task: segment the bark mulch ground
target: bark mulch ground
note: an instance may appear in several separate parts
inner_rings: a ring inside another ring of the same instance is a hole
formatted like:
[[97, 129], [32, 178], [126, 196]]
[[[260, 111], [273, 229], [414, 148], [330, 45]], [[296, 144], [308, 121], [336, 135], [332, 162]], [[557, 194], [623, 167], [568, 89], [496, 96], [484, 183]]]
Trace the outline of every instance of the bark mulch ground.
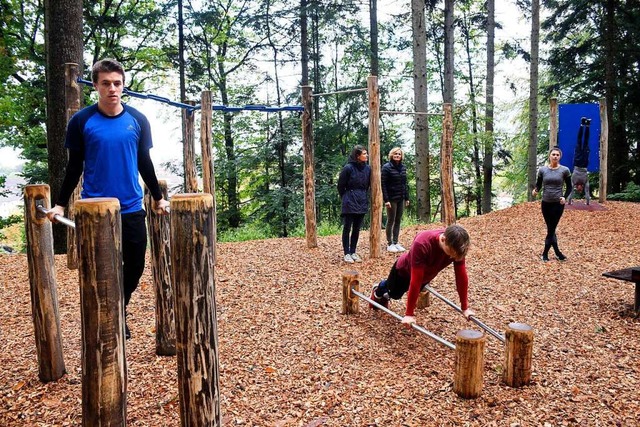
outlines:
[[[467, 262], [470, 279], [470, 301], [480, 320], [502, 332], [509, 322], [529, 323], [535, 331], [532, 384], [517, 390], [501, 384], [503, 345], [487, 336], [483, 393], [475, 400], [462, 400], [452, 391], [454, 352], [425, 336], [404, 328], [388, 314], [370, 311], [362, 301], [359, 315], [341, 316], [341, 273], [354, 268], [342, 263], [339, 236], [319, 238], [319, 247], [308, 250], [304, 239], [278, 239], [218, 245], [218, 264], [215, 269], [219, 346], [222, 425], [237, 426], [638, 426], [640, 417], [640, 321], [633, 313], [633, 284], [603, 277], [602, 272], [640, 265], [640, 204], [607, 201], [599, 211], [566, 210], [559, 227], [559, 242], [569, 261], [539, 261], [545, 230], [538, 203], [533, 202], [458, 222], [469, 230], [473, 243]], [[67, 270], [65, 257], [56, 255], [56, 275], [67, 375], [53, 383], [39, 382], [31, 314], [26, 255], [0, 255], [0, 426], [81, 426], [80, 310], [77, 271]], [[132, 426], [179, 426], [176, 358], [155, 356], [154, 300], [149, 267], [130, 305], [129, 323], [133, 336], [126, 346], [128, 368], [127, 423]], [[478, 328], [437, 299], [417, 315], [420, 325], [452, 342], [458, 330]], [[366, 260], [355, 265], [364, 289], [386, 275], [396, 255], [384, 253], [381, 259], [368, 259], [368, 232], [363, 232], [359, 251]], [[451, 268], [446, 269], [431, 285], [449, 299], [458, 302]], [[439, 224], [403, 228], [401, 242], [408, 247], [417, 232]], [[391, 308], [402, 314], [404, 300], [392, 303]]]

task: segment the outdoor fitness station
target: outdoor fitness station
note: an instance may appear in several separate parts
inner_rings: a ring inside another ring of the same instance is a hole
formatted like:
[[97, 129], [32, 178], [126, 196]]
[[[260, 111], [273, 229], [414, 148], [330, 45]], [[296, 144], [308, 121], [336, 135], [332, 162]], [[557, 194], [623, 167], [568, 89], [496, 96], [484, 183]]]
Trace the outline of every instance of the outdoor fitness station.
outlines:
[[[170, 199], [171, 216], [157, 215], [150, 207], [150, 196], [145, 196], [156, 308], [156, 355], [177, 356], [180, 415], [182, 425], [221, 425], [217, 325], [215, 301], [216, 217], [214, 197], [215, 185], [213, 169], [211, 123], [213, 111], [302, 111], [304, 157], [305, 221], [308, 247], [316, 247], [315, 198], [313, 165], [312, 98], [311, 88], [305, 85], [302, 89], [304, 106], [276, 107], [253, 106], [241, 107], [212, 106], [210, 91], [202, 92], [200, 106], [178, 103], [160, 97], [124, 90], [129, 96], [152, 99], [181, 108], [185, 125], [184, 148], [185, 193], [175, 195]], [[67, 204], [69, 218], [57, 216], [56, 220], [68, 227], [67, 268], [79, 270], [82, 336], [82, 425], [125, 425], [127, 374], [124, 331], [125, 315], [122, 285], [122, 245], [119, 201], [113, 198], [80, 199], [78, 187]], [[65, 373], [54, 258], [52, 225], [46, 215], [51, 206], [50, 188], [47, 184], [27, 185], [24, 190], [25, 224], [32, 310], [39, 377], [42, 382], [57, 381]], [[476, 397], [480, 393], [482, 382], [484, 335], [475, 331], [460, 331], [456, 347], [421, 328], [421, 332], [462, 353], [456, 389], [462, 397]], [[81, 84], [92, 84], [80, 78], [78, 64], [65, 64], [65, 103], [68, 120], [81, 108]], [[371, 257], [380, 257], [380, 230], [382, 215], [382, 198], [380, 182], [380, 165], [373, 161], [372, 188], [374, 198], [372, 228]], [[379, 92], [375, 75], [368, 78], [369, 110], [369, 150], [376, 159], [380, 157], [378, 128], [379, 116]], [[194, 113], [201, 110], [201, 132], [203, 193], [198, 193], [195, 163], [194, 136]], [[451, 105], [445, 105], [445, 141], [452, 141]], [[166, 181], [159, 181], [164, 198], [168, 200]], [[350, 294], [366, 299], [355, 286]], [[451, 156], [443, 156], [444, 162], [451, 161]], [[452, 191], [450, 212], [453, 216]], [[444, 171], [450, 170], [443, 162]]]
[[[480, 397], [483, 384], [485, 333], [474, 330], [462, 329], [456, 335], [456, 343], [452, 343], [416, 324], [411, 324], [412, 328], [418, 332], [455, 351], [453, 391], [459, 396], [468, 399]], [[509, 323], [504, 336], [488, 326], [474, 316], [468, 319], [505, 345], [504, 350], [504, 361], [502, 379], [507, 386], [517, 388], [530, 384], [532, 369], [533, 331], [530, 326], [522, 323]], [[343, 273], [342, 280], [342, 314], [357, 314], [359, 310], [359, 299], [402, 322], [402, 316], [374, 301], [359, 291], [358, 271], [348, 271]], [[462, 313], [462, 309], [440, 294], [428, 285], [425, 285], [420, 295], [417, 307], [424, 308], [430, 305], [429, 294], [433, 295], [444, 302], [456, 311]]]

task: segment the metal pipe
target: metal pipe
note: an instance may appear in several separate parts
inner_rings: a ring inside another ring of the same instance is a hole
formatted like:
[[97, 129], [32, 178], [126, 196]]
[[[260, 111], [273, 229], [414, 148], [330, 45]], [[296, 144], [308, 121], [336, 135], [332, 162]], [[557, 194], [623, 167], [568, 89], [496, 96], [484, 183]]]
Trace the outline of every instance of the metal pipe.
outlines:
[[[63, 216], [59, 215], [55, 215], [54, 218], [59, 222], [65, 225], [75, 229], [76, 227], [75, 223], [67, 218]], [[46, 215], [49, 211], [43, 206], [38, 206], [37, 208], [38, 210]]]
[[363, 92], [367, 91], [367, 88], [358, 88], [354, 89], [348, 89], [331, 92], [320, 93], [316, 94], [312, 94], [312, 97], [316, 97], [330, 95], [340, 94], [358, 92]]
[[[352, 288], [351, 292], [355, 295], [371, 304], [377, 308], [382, 310], [388, 314], [392, 316], [398, 320], [402, 321], [403, 317], [393, 311], [374, 301], [367, 297], [363, 294], [357, 291]], [[436, 335], [422, 327], [414, 323], [410, 326], [417, 331], [433, 339], [443, 345], [450, 348], [450, 349], [455, 350], [455, 345], [448, 341]]]
[[443, 116], [443, 113], [438, 113], [418, 112], [413, 112], [393, 111], [382, 110], [378, 112], [381, 114], [386, 114], [407, 115], [416, 115], [435, 116]]
[[[501, 334], [488, 326], [474, 316], [469, 316], [469, 320], [470, 320], [493, 336], [499, 340], [503, 343], [507, 343], [505, 337]], [[438, 298], [445, 302], [448, 305], [453, 308], [460, 313], [463, 313], [463, 310], [452, 302], [440, 294], [428, 285], [424, 285], [423, 289], [428, 291]]]

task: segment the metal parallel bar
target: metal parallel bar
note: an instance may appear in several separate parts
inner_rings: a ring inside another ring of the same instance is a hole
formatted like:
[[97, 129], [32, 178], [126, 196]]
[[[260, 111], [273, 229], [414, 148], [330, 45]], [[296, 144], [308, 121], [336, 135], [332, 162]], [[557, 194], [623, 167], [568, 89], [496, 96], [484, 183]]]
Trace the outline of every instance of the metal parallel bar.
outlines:
[[316, 94], [312, 94], [312, 97], [316, 97], [330, 95], [340, 94], [358, 92], [363, 92], [369, 90], [366, 88], [357, 88], [353, 89], [348, 89], [331, 92], [320, 93]]
[[[448, 341], [418, 325], [414, 323], [410, 326], [417, 331], [433, 339], [439, 343], [451, 349], [455, 350], [455, 345]], [[363, 300], [373, 305], [377, 308], [382, 310], [395, 318], [400, 321], [402, 321], [403, 317], [391, 310], [381, 305], [367, 297], [363, 294], [351, 288], [351, 292]]]
[[[59, 215], [55, 215], [55, 219], [61, 223], [65, 225], [75, 229], [76, 227], [75, 223], [67, 218], [63, 216]], [[37, 208], [38, 210], [46, 215], [48, 211], [44, 206], [38, 206]]]
[[441, 116], [444, 114], [442, 113], [438, 113], [418, 112], [413, 112], [393, 111], [388, 111], [384, 110], [386, 111], [379, 111], [380, 114], [386, 114], [407, 115], [416, 115], [437, 116]]
[[[507, 343], [505, 337], [501, 334], [485, 324], [474, 316], [469, 316], [469, 320], [473, 322], [478, 326], [486, 331], [492, 335], [503, 343]], [[443, 301], [448, 305], [453, 308], [460, 313], [463, 312], [461, 308], [440, 294], [428, 285], [424, 285], [423, 288], [428, 291], [435, 296]]]

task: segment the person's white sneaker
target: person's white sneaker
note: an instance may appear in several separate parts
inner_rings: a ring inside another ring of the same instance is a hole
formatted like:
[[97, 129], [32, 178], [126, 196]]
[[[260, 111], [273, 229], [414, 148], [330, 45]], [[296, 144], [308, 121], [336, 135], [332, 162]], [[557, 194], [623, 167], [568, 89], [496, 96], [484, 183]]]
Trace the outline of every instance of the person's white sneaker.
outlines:
[[394, 253], [398, 252], [396, 245], [392, 244], [388, 246], [387, 247], [387, 251], [390, 252]]
[[362, 259], [358, 254], [354, 253], [350, 255], [353, 260], [354, 261], [359, 263], [362, 262]]
[[395, 246], [397, 250], [397, 252], [403, 252], [407, 250], [399, 243], [396, 243]]
[[349, 263], [354, 263], [354, 259], [353, 258], [350, 254], [346, 254], [345, 256], [344, 254], [344, 262]]

